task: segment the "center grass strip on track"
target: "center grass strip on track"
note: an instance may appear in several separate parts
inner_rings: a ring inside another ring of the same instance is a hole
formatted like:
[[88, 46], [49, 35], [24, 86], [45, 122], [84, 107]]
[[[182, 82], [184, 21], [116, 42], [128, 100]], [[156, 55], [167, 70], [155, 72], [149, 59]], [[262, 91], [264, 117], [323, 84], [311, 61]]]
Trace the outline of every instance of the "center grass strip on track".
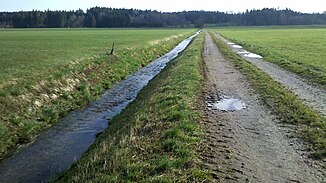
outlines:
[[201, 182], [209, 179], [209, 174], [200, 168], [200, 161], [196, 155], [196, 150], [202, 139], [201, 135], [201, 131], [198, 125], [200, 114], [195, 109], [196, 102], [200, 94], [201, 82], [203, 78], [200, 71], [201, 52], [203, 41], [203, 36], [201, 33], [194, 41], [178, 58], [170, 62], [164, 70], [156, 77], [141, 91], [136, 100], [129, 105], [122, 113], [112, 119], [107, 130], [98, 138], [96, 142], [84, 155], [84, 156], [65, 173], [60, 177], [59, 182], [169, 182]]
[[247, 62], [237, 55], [231, 50], [220, 40], [216, 38], [214, 34], [211, 31], [210, 34], [219, 48], [223, 55], [235, 65], [245, 76], [255, 89], [260, 95], [262, 99], [282, 121], [292, 124], [303, 124], [307, 126], [303, 129], [303, 133], [306, 140], [312, 143], [313, 147], [315, 150], [314, 154], [316, 158], [326, 158], [326, 119], [305, 105], [303, 103], [294, 93], [286, 89], [279, 83], [270, 78], [269, 75], [259, 69], [253, 65]]

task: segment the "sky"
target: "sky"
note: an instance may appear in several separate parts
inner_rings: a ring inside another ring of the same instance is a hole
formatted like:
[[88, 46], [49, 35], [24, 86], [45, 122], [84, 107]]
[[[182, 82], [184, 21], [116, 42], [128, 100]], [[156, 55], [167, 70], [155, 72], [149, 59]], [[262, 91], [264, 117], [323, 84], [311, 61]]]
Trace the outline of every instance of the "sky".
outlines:
[[326, 9], [326, 0], [194, 0], [196, 1], [190, 0], [0, 0], [0, 11], [18, 11], [22, 10], [26, 11], [33, 10], [74, 10], [81, 9], [86, 10], [92, 7], [98, 6], [102, 7], [123, 8], [131, 8], [145, 10], [147, 9], [160, 11], [164, 12], [168, 12], [198, 10], [212, 11], [231, 12], [236, 13], [254, 9], [271, 8], [277, 8], [282, 9], [289, 8], [295, 11], [299, 11], [305, 13], [323, 13]]

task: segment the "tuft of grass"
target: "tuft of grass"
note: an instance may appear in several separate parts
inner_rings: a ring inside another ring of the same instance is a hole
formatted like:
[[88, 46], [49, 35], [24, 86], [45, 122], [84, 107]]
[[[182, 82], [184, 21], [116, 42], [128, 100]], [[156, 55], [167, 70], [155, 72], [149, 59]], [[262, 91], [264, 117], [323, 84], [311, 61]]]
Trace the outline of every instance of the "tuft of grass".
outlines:
[[247, 62], [240, 57], [236, 54], [226, 45], [220, 40], [216, 38], [211, 31], [210, 34], [219, 48], [223, 55], [235, 65], [245, 76], [251, 84], [254, 89], [259, 92], [261, 98], [272, 110], [276, 116], [280, 117], [281, 120], [287, 123], [305, 125], [305, 127], [302, 131], [304, 136], [307, 141], [311, 142], [315, 151], [314, 156], [317, 158], [326, 158], [326, 119], [319, 114], [308, 107], [292, 92], [286, 89], [279, 83], [270, 78], [269, 75], [259, 69], [253, 65]]
[[203, 39], [201, 34], [178, 58], [170, 62], [164, 70], [156, 77], [141, 91], [136, 100], [129, 105], [123, 112], [113, 118], [108, 127], [80, 160], [75, 163], [67, 172], [60, 176], [58, 182], [201, 182], [210, 180], [210, 175], [200, 167], [200, 161], [196, 155], [196, 150], [201, 140], [201, 131], [197, 123], [200, 115], [194, 108], [197, 99], [200, 94], [200, 84], [203, 78], [200, 72], [201, 51]]

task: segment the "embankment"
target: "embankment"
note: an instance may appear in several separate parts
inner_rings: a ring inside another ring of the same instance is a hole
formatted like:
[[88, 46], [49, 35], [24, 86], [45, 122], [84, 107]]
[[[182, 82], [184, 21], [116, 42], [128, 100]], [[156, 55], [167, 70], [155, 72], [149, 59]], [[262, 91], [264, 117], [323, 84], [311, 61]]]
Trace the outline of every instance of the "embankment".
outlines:
[[202, 139], [201, 135], [201, 131], [198, 125], [200, 114], [195, 108], [196, 102], [200, 94], [202, 77], [200, 70], [201, 52], [203, 41], [202, 33], [178, 58], [169, 63], [165, 69], [156, 77], [141, 91], [136, 100], [117, 116], [113, 118], [107, 130], [100, 136], [96, 142], [79, 161], [72, 166], [69, 170], [60, 177], [59, 182], [78, 182], [83, 181], [106, 182], [126, 182], [130, 181], [137, 182], [200, 182], [209, 179], [209, 175], [200, 168], [200, 161], [196, 153], [198, 146]]

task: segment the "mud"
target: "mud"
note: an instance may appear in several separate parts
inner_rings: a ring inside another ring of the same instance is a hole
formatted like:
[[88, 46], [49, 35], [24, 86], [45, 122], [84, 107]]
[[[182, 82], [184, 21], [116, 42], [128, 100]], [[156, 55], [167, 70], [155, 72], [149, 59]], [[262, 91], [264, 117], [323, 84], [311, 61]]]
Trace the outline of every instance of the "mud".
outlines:
[[[296, 127], [282, 124], [278, 121], [277, 117], [272, 115], [259, 99], [257, 94], [251, 89], [250, 85], [245, 79], [229, 62], [225, 60], [209, 35], [206, 33], [204, 50], [203, 54], [204, 62], [203, 68], [205, 77], [205, 83], [202, 104], [202, 108], [204, 115], [201, 124], [205, 131], [205, 139], [206, 149], [201, 155], [202, 159], [209, 170], [213, 171], [214, 178], [218, 182], [320, 182], [325, 179], [325, 174], [324, 170], [320, 168], [318, 163], [305, 157], [305, 147], [295, 136]], [[212, 110], [208, 107], [206, 102], [208, 98], [214, 98], [214, 100], [219, 100], [220, 96], [214, 97], [220, 93], [226, 94], [243, 100], [248, 107], [239, 111], [229, 112], [225, 112], [217, 110]]]
[[43, 133], [32, 143], [22, 148], [11, 157], [1, 162], [0, 167], [0, 183], [31, 182], [46, 182], [53, 178], [59, 173], [65, 170], [81, 156], [96, 139], [96, 135], [104, 130], [108, 125], [108, 121], [114, 116], [122, 111], [130, 102], [134, 100], [141, 89], [166, 66], [167, 63], [173, 59], [188, 46], [191, 41], [198, 33], [183, 41], [170, 52], [141, 69], [125, 80], [122, 81], [104, 93], [102, 97], [97, 101], [93, 102], [88, 106], [83, 109], [71, 112], [56, 125], [47, 131]]
[[[312, 84], [304, 80], [304, 79], [297, 75], [287, 71], [281, 68], [276, 65], [269, 62], [264, 61], [261, 57], [250, 57], [242, 52], [246, 52], [246, 50], [239, 48], [234, 47], [229, 45], [232, 50], [247, 61], [253, 64], [263, 71], [270, 75], [271, 78], [279, 82], [291, 90], [309, 106], [321, 114], [326, 118], [326, 86], [324, 85]], [[214, 35], [226, 43], [229, 43], [229, 41], [217, 34]]]

